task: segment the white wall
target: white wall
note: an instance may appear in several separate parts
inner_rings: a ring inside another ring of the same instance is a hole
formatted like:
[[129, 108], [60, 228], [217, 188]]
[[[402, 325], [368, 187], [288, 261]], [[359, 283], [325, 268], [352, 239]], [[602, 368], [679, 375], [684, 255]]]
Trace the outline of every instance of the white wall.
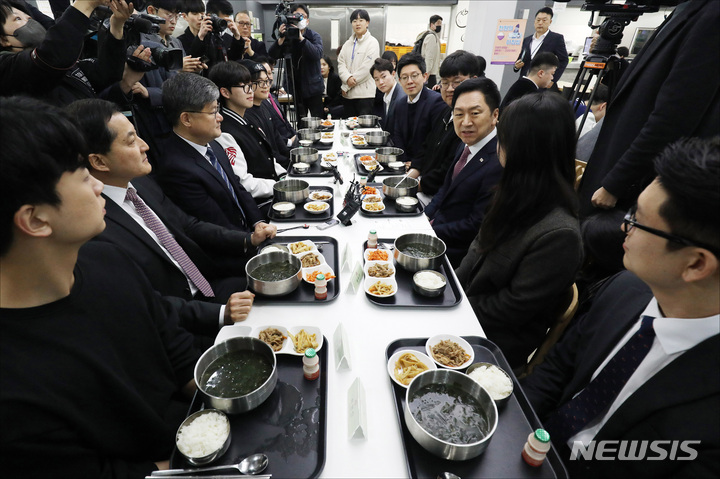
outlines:
[[[396, 43], [408, 46], [413, 45], [418, 34], [425, 31], [429, 24], [429, 19], [431, 15], [436, 14], [442, 16], [444, 25], [449, 21], [451, 13], [451, 6], [438, 6], [423, 3], [421, 9], [416, 6], [398, 6], [388, 5], [386, 8], [387, 13], [386, 22], [386, 41], [392, 43]], [[447, 28], [444, 28], [441, 34], [443, 42], [447, 42]]]

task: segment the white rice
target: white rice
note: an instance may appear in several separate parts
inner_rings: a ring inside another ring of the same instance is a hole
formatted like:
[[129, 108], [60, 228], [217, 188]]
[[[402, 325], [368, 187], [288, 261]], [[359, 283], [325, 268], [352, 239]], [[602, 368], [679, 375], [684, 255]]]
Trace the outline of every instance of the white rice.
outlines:
[[[396, 199], [396, 202], [403, 205], [410, 206], [417, 204], [418, 200], [414, 198], [410, 197], [400, 197]], [[392, 168], [392, 162], [389, 166]]]
[[500, 400], [512, 393], [512, 383], [508, 376], [501, 370], [494, 366], [487, 366], [483, 365], [478, 367], [471, 372], [469, 376], [485, 388], [494, 400]]
[[227, 417], [216, 412], [210, 412], [199, 416], [189, 424], [181, 428], [177, 437], [177, 446], [181, 453], [188, 457], [196, 458], [206, 456], [221, 448], [228, 436], [229, 432], [229, 425]]
[[277, 211], [282, 211], [282, 212], [291, 210], [295, 208], [295, 205], [291, 203], [287, 202], [281, 202], [273, 205], [273, 208]]
[[418, 285], [424, 288], [431, 289], [436, 289], [441, 287], [445, 285], [445, 282], [442, 278], [435, 274], [430, 272], [420, 272], [415, 276], [415, 280]]

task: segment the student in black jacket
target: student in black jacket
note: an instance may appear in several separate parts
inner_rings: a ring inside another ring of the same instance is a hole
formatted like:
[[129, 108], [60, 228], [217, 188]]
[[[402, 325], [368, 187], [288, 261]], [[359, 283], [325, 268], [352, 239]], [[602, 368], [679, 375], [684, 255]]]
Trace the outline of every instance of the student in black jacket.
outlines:
[[335, 118], [340, 118], [343, 116], [342, 99], [342, 92], [341, 90], [342, 82], [339, 76], [335, 71], [332, 61], [329, 56], [325, 55], [320, 61], [321, 70], [321, 74], [323, 78], [324, 85], [323, 102], [323, 109], [326, 114], [330, 114]]

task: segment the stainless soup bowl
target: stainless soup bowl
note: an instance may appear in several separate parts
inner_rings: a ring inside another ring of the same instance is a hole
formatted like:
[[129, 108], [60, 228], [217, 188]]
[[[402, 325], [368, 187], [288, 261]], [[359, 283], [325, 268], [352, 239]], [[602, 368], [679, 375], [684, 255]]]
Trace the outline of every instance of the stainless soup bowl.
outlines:
[[376, 149], [376, 156], [379, 163], [386, 164], [393, 162], [398, 161], [398, 157], [404, 154], [404, 150], [394, 147], [384, 147]]
[[391, 176], [383, 179], [383, 185], [382, 190], [386, 197], [397, 198], [403, 196], [416, 196], [419, 184], [418, 180], [410, 177], [396, 176]]
[[[230, 414], [236, 414], [246, 412], [258, 407], [268, 398], [276, 386], [278, 378], [276, 359], [272, 348], [266, 343], [256, 338], [245, 336], [230, 338], [223, 342], [213, 346], [203, 353], [195, 366], [194, 375], [198, 390], [206, 406], [214, 408]], [[261, 355], [269, 361], [272, 366], [271, 376], [257, 389], [245, 395], [231, 398], [221, 398], [207, 393], [202, 383], [203, 375], [213, 361], [233, 351], [252, 351]], [[278, 253], [270, 253], [262, 256], [270, 256]]]
[[386, 144], [389, 138], [390, 133], [386, 131], [369, 131], [365, 134], [365, 138], [368, 144], [372, 146], [381, 146]]
[[375, 126], [380, 117], [375, 115], [359, 115], [358, 118], [358, 123], [360, 127], [366, 128], [370, 128]]
[[[415, 377], [407, 389], [404, 411], [405, 422], [413, 438], [426, 450], [436, 456], [447, 460], [460, 461], [471, 459], [476, 457], [485, 451], [497, 427], [498, 419], [498, 412], [495, 404], [488, 392], [477, 383], [466, 375], [457, 371], [444, 369], [426, 371]], [[419, 424], [410, 410], [410, 400], [418, 390], [429, 384], [445, 384], [455, 386], [475, 399], [483, 410], [487, 419], [488, 430], [486, 435], [482, 440], [467, 444], [455, 444], [439, 439], [426, 430]]]
[[302, 118], [301, 119], [301, 123], [304, 129], [305, 128], [311, 128], [315, 129], [320, 127], [322, 120], [321, 118], [317, 117], [304, 117]]
[[321, 137], [321, 131], [315, 128], [304, 128], [297, 131], [300, 140], [304, 140], [319, 141]]
[[318, 149], [311, 147], [300, 147], [290, 150], [290, 160], [291, 164], [302, 162], [306, 163], [311, 165], [319, 161]]
[[296, 204], [304, 202], [309, 195], [309, 183], [303, 180], [293, 179], [276, 182], [273, 186], [274, 198], [276, 202], [288, 201]]
[[[271, 252], [269, 253], [256, 255], [247, 262], [245, 268], [247, 278], [248, 288], [257, 293], [268, 296], [279, 296], [286, 295], [292, 292], [299, 286], [302, 281], [302, 265], [300, 260], [294, 255], [284, 252]], [[284, 261], [289, 261], [296, 268], [296, 272], [291, 276], [285, 279], [277, 281], [266, 281], [258, 279], [252, 276], [252, 272], [259, 266], [270, 263], [278, 263]]]
[[[440, 239], [431, 235], [419, 233], [411, 233], [398, 236], [394, 243], [394, 257], [396, 262], [405, 269], [410, 272], [415, 272], [428, 269], [436, 270], [441, 266], [443, 257], [446, 251], [446, 244]], [[411, 243], [416, 243], [430, 247], [439, 253], [429, 258], [418, 258], [410, 255], [404, 252], [405, 248]]]

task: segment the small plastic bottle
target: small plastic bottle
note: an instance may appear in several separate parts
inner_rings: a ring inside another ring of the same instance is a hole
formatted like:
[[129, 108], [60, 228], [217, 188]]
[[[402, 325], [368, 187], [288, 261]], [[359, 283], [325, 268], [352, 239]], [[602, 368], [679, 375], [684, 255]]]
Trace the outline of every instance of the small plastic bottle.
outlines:
[[312, 348], [308, 348], [305, 352], [303, 359], [303, 372], [305, 379], [310, 380], [314, 380], [318, 378], [320, 374], [319, 361], [316, 351]]
[[367, 248], [377, 248], [378, 242], [378, 234], [377, 236], [376, 230], [370, 230], [368, 237], [367, 244]]
[[321, 300], [327, 299], [327, 281], [323, 273], [316, 275], [315, 284], [315, 289], [314, 293], [316, 299]]
[[363, 177], [365, 176], [361, 177], [359, 181], [361, 189], [361, 193], [362, 193], [362, 189], [367, 185], [367, 177]]
[[538, 467], [542, 464], [551, 445], [549, 433], [543, 429], [538, 429], [531, 433], [530, 433], [521, 454], [526, 463], [534, 467]]

